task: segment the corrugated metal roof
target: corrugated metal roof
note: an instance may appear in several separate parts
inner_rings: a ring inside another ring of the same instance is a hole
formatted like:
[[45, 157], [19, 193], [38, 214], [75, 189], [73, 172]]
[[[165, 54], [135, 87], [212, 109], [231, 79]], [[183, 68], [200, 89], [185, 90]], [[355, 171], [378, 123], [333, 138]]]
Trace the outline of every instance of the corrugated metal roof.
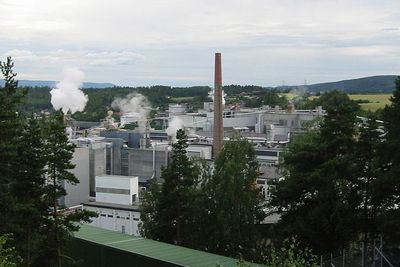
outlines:
[[[75, 234], [75, 237], [81, 239], [108, 246], [159, 260], [183, 266], [203, 267], [214, 266], [220, 264], [225, 267], [237, 266], [237, 259], [235, 259], [218, 255], [165, 243], [143, 238], [128, 235], [87, 225], [82, 225], [81, 229]], [[254, 267], [259, 265], [250, 265]]]

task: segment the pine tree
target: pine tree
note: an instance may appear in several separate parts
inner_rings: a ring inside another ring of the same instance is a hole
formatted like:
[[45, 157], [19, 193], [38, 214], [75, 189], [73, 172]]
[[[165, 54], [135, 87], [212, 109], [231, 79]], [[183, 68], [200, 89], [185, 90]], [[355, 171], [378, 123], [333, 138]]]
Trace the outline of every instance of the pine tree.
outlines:
[[320, 129], [311, 131], [293, 141], [288, 150], [284, 155], [281, 167], [285, 172], [285, 179], [278, 182], [272, 191], [270, 207], [281, 214], [281, 219], [278, 223], [278, 230], [285, 237], [297, 236], [301, 242], [318, 253], [324, 253], [343, 248], [354, 237], [353, 226], [355, 219], [349, 199], [351, 180], [353, 174], [352, 165], [350, 160], [354, 150], [356, 129], [355, 125], [357, 108], [345, 93], [334, 92], [330, 94], [330, 104], [327, 109], [328, 114], [321, 124]]
[[64, 258], [67, 257], [63, 253], [63, 248], [67, 240], [73, 232], [79, 230], [79, 222], [89, 222], [91, 217], [95, 216], [95, 213], [82, 210], [74, 211], [69, 211], [59, 204], [59, 199], [67, 194], [62, 184], [65, 183], [76, 184], [80, 181], [69, 171], [75, 167], [71, 162], [72, 157], [75, 146], [68, 141], [63, 122], [63, 115], [61, 111], [58, 111], [49, 117], [45, 123], [44, 133], [47, 165], [46, 170], [47, 184], [45, 187], [45, 193], [44, 198], [47, 208], [48, 217], [44, 224], [42, 235], [45, 236], [44, 249], [47, 253], [43, 255], [38, 261], [45, 265], [54, 264], [61, 266]]
[[391, 240], [396, 244], [400, 237], [400, 231], [398, 226], [400, 223], [400, 145], [400, 77], [398, 77], [396, 81], [396, 87], [391, 98], [391, 102], [383, 111], [383, 117], [385, 130], [386, 130], [384, 138], [385, 138], [382, 150], [380, 155], [385, 164], [384, 174], [382, 176], [379, 180], [379, 189], [377, 197], [386, 211], [379, 216], [379, 223], [380, 232], [383, 233], [385, 240]]
[[177, 130], [176, 141], [172, 146], [172, 161], [162, 172], [161, 178], [165, 180], [161, 186], [153, 185], [148, 193], [142, 206], [141, 218], [143, 222], [142, 233], [147, 237], [162, 241], [180, 245], [194, 246], [186, 240], [190, 237], [193, 230], [192, 225], [193, 216], [196, 212], [193, 203], [197, 182], [197, 173], [194, 162], [188, 157], [186, 151], [187, 145], [187, 136], [183, 130]]
[[19, 165], [15, 172], [16, 179], [10, 184], [10, 190], [12, 197], [13, 216], [8, 223], [11, 225], [14, 236], [13, 242], [22, 258], [24, 266], [29, 266], [33, 263], [40, 252], [40, 247], [43, 240], [40, 231], [44, 219], [47, 215], [47, 207], [42, 198], [46, 184], [45, 171], [46, 161], [42, 131], [41, 126], [41, 121], [32, 117], [24, 122], [22, 131], [19, 140], [19, 144], [17, 152], [19, 156]]
[[[376, 196], [379, 195], [379, 185], [383, 167], [380, 157], [380, 148], [382, 143], [381, 132], [375, 117], [372, 115], [360, 124], [358, 138], [351, 162], [354, 165], [353, 170], [353, 177], [351, 181], [349, 198], [349, 202], [353, 209], [355, 215], [354, 232], [359, 233], [361, 237], [365, 252], [367, 247], [376, 236], [379, 227], [377, 219], [379, 215], [383, 210]], [[366, 262], [366, 252], [364, 255], [364, 262]]]
[[18, 133], [21, 129], [21, 123], [18, 111], [20, 102], [23, 95], [17, 91], [18, 82], [14, 80], [16, 75], [12, 70], [14, 65], [10, 57], [8, 57], [6, 62], [0, 62], [0, 69], [5, 81], [4, 87], [0, 89], [0, 171], [0, 213], [2, 218], [0, 221], [0, 233], [6, 233], [10, 231], [8, 222], [12, 212], [10, 188], [10, 184], [15, 178], [15, 172], [18, 168], [19, 155], [17, 154], [18, 142]]

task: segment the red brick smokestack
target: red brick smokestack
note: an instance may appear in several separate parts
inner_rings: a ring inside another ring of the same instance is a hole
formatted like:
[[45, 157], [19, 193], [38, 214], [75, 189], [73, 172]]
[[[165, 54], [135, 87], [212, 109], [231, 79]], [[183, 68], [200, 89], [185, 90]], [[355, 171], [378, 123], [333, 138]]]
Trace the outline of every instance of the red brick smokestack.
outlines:
[[213, 154], [215, 158], [221, 150], [223, 146], [223, 139], [224, 135], [223, 128], [223, 120], [222, 87], [222, 81], [221, 58], [221, 53], [215, 53], [215, 69], [214, 92], [214, 115], [213, 138]]

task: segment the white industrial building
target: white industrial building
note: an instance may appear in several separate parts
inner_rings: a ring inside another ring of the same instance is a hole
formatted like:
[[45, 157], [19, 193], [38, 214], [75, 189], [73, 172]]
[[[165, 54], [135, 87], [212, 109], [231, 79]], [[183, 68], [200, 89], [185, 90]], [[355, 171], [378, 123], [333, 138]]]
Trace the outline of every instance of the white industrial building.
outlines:
[[97, 218], [93, 218], [91, 225], [102, 228], [138, 236], [139, 232], [140, 215], [139, 210], [139, 185], [137, 176], [101, 175], [103, 176], [96, 176], [96, 201], [84, 203], [83, 207], [87, 210], [96, 212], [99, 216]]
[[133, 205], [134, 203], [138, 203], [138, 177], [125, 176], [107, 175], [101, 176], [96, 176], [96, 201], [101, 202], [117, 204], [126, 205]]
[[79, 183], [75, 184], [67, 183], [66, 181], [62, 181], [61, 184], [66, 191], [67, 195], [60, 199], [60, 204], [69, 207], [75, 206], [88, 201], [89, 199], [89, 186], [90, 172], [89, 170], [90, 162], [89, 158], [90, 152], [88, 147], [76, 147], [74, 151], [71, 163], [75, 165], [75, 169], [69, 171], [74, 174], [79, 181]]

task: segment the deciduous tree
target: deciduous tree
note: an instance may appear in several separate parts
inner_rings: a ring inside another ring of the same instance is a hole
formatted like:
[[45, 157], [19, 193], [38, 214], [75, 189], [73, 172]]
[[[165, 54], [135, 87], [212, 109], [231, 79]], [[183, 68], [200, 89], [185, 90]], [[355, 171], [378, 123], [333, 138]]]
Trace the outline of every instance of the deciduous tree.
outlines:
[[213, 176], [203, 185], [206, 195], [204, 208], [207, 212], [207, 221], [205, 228], [202, 232], [207, 236], [207, 240], [206, 249], [215, 253], [232, 256], [236, 256], [243, 255], [246, 259], [250, 259], [254, 256], [255, 248], [258, 242], [261, 238], [256, 227], [261, 223], [265, 216], [262, 196], [256, 182], [258, 175], [258, 164], [252, 144], [240, 137], [235, 137], [234, 139], [226, 143], [215, 162], [215, 168]]

